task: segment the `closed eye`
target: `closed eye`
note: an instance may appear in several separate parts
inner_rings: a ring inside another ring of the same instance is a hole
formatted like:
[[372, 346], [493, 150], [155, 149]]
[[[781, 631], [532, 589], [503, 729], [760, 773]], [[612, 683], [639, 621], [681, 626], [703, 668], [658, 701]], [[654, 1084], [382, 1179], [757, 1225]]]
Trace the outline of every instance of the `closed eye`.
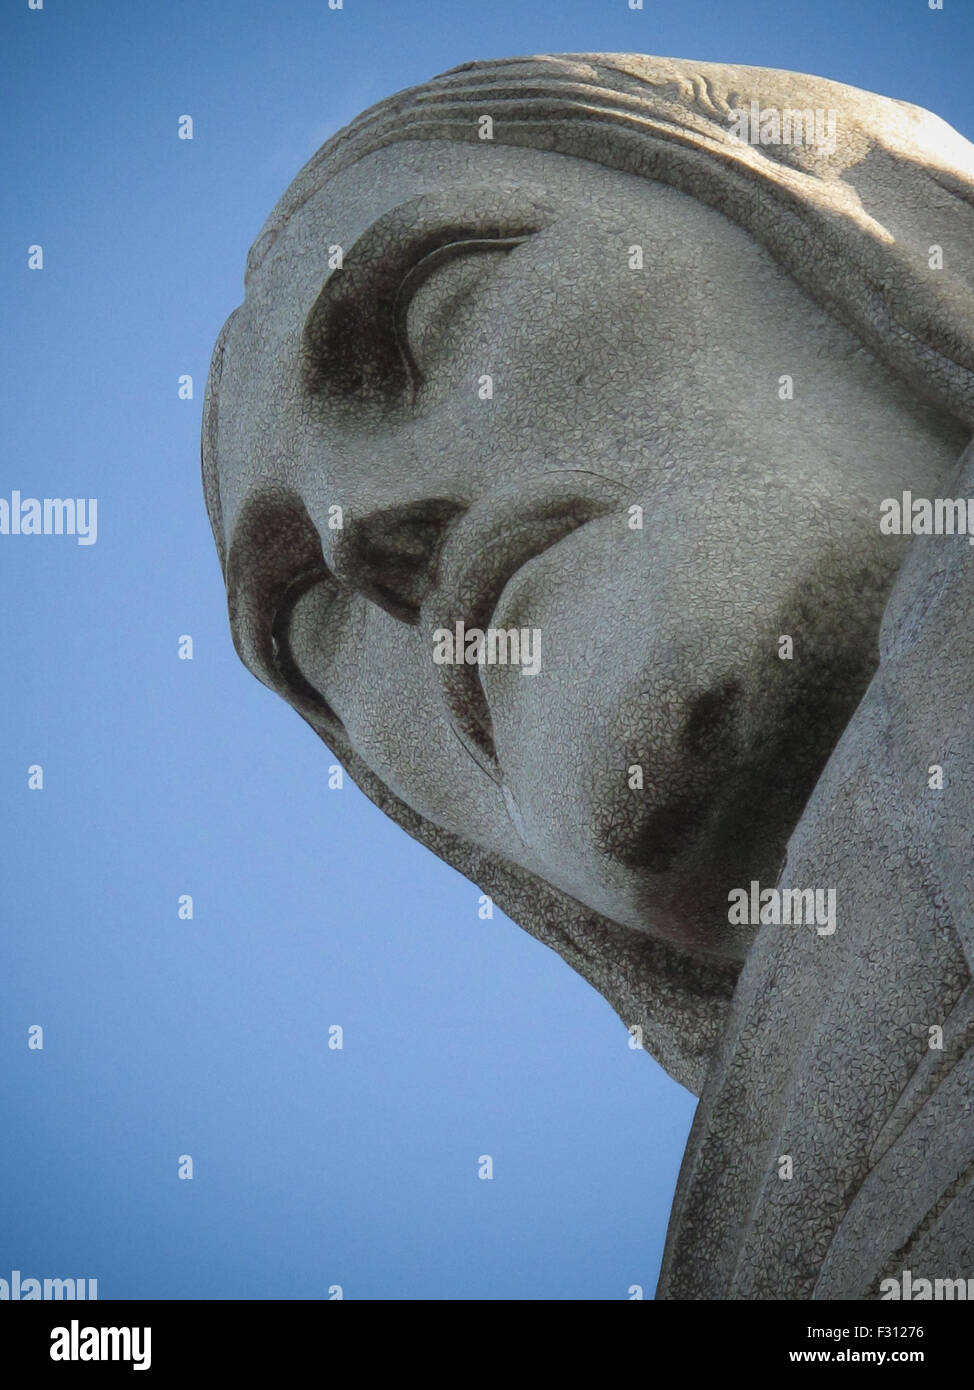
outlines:
[[505, 198], [495, 193], [492, 199], [498, 206], [489, 213], [459, 211], [457, 197], [411, 200], [379, 218], [350, 248], [340, 269], [333, 270], [307, 316], [302, 334], [300, 355], [303, 381], [309, 403], [349, 404], [357, 415], [372, 408], [384, 412], [411, 406], [424, 375], [409, 330], [410, 309], [434, 273], [463, 257], [510, 252], [542, 227], [546, 219], [540, 208], [504, 208]]
[[502, 253], [508, 252], [528, 240], [526, 236], [502, 238], [470, 238], [449, 242], [428, 253], [409, 269], [400, 284], [397, 293], [393, 313], [393, 329], [396, 341], [412, 386], [413, 399], [424, 379], [424, 373], [418, 363], [409, 329], [409, 312], [419, 291], [437, 271], [467, 256]]

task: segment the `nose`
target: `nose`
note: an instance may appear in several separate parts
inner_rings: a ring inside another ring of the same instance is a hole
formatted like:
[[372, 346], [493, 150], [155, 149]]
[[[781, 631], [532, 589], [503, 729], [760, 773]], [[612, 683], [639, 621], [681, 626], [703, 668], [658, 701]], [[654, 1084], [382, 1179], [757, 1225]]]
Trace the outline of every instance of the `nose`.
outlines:
[[401, 622], [416, 626], [423, 600], [435, 584], [440, 552], [450, 527], [467, 508], [453, 499], [433, 498], [374, 511], [362, 517], [349, 517], [339, 532], [332, 539], [330, 567], [338, 580], [359, 592]]

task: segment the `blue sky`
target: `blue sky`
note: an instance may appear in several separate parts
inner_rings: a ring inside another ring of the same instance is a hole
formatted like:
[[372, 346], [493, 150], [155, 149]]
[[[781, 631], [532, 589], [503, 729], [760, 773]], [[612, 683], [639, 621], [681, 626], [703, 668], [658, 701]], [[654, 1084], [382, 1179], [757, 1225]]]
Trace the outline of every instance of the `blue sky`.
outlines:
[[[83, 547], [68, 537], [1, 537], [4, 729], [0, 758], [3, 834], [0, 1185], [0, 1275], [97, 1277], [101, 1298], [322, 1298], [337, 1284], [348, 1298], [615, 1299], [639, 1283], [651, 1297], [694, 1100], [629, 1041], [609, 1006], [555, 956], [502, 917], [478, 919], [478, 890], [386, 821], [354, 788], [327, 790], [328, 753], [302, 721], [242, 668], [231, 648], [222, 585], [199, 485], [199, 422], [209, 353], [222, 322], [241, 297], [245, 253], [278, 196], [321, 142], [371, 102], [469, 59], [539, 52], [629, 51], [811, 71], [926, 106], [974, 136], [974, 16], [960, 0], [931, 12], [925, 0], [820, 0], [814, 6], [689, 0], [631, 11], [626, 0], [346, 0], [341, 12], [304, 0], [277, 6], [245, 0], [45, 0], [41, 11], [7, 0], [0, 21], [5, 156], [2, 204], [4, 450], [0, 495], [98, 497], [98, 543]], [[26, 269], [31, 244], [44, 245], [44, 271]], [[477, 1180], [480, 1154], [494, 1156], [494, 1181]], [[175, 138], [181, 114], [194, 116], [194, 140]], [[28, 791], [27, 768], [43, 765], [44, 790]], [[193, 894], [193, 920], [177, 918], [178, 895]], [[44, 1050], [27, 1049], [28, 1027], [44, 1026]], [[177, 378], [192, 374], [195, 399], [178, 399]], [[180, 635], [193, 635], [193, 661], [177, 659]], [[176, 1176], [181, 1154], [194, 1156], [193, 1181]], [[343, 1050], [328, 1048], [329, 1025], [344, 1028]]]

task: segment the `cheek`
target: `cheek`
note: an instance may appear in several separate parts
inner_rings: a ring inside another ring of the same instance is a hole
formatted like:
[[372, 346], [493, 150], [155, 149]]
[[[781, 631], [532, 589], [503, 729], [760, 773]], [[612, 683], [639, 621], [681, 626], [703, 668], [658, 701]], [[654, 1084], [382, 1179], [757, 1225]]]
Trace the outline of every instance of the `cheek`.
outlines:
[[525, 567], [506, 589], [492, 621], [498, 626], [534, 629], [540, 649], [540, 671], [532, 677], [512, 668], [486, 667], [484, 679], [499, 762], [523, 817], [527, 841], [533, 852], [600, 892], [610, 884], [629, 888], [643, 871], [666, 872], [698, 828], [741, 753], [740, 724], [754, 691], [771, 599], [761, 571], [737, 576], [735, 603], [729, 602], [713, 565], [702, 562], [716, 540], [702, 538], [693, 545], [660, 506], [643, 532], [628, 530], [624, 514], [594, 520]]

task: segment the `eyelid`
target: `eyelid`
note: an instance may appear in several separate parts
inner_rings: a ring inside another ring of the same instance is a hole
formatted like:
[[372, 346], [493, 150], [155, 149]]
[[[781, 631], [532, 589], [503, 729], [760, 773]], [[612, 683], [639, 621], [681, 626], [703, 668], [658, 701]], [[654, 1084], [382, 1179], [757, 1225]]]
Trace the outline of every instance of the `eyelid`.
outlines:
[[347, 250], [343, 265], [330, 273], [306, 316], [298, 357], [307, 402], [340, 409], [348, 425], [411, 408], [418, 376], [406, 344], [401, 318], [408, 300], [402, 288], [413, 294], [425, 276], [441, 263], [438, 257], [499, 249], [509, 251], [545, 228], [555, 215], [551, 205], [531, 191], [474, 187], [411, 199], [379, 217]]
[[407, 270], [398, 288], [393, 309], [393, 329], [398, 346], [411, 380], [414, 394], [424, 378], [414, 359], [408, 337], [407, 322], [409, 308], [414, 296], [435, 271], [463, 255], [481, 252], [509, 251], [529, 240], [529, 235], [490, 238], [479, 236], [454, 240], [441, 245], [426, 253]]

